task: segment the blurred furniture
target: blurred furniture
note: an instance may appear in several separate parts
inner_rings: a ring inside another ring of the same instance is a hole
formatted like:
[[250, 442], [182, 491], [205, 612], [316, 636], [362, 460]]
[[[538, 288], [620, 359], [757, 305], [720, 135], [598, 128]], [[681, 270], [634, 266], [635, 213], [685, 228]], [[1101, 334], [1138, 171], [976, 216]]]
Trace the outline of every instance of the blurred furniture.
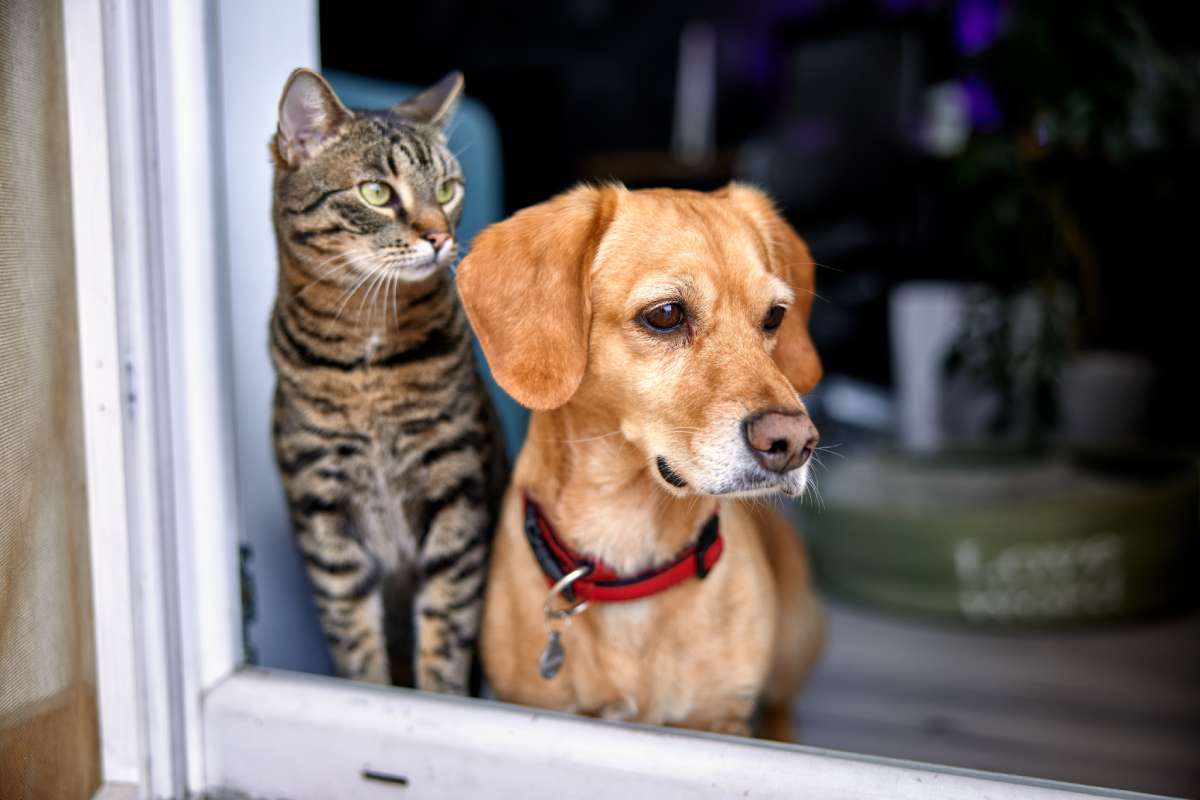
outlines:
[[986, 624], [1093, 623], [1194, 608], [1198, 587], [1195, 573], [1200, 542], [1197, 463], [1187, 459], [1139, 457], [1137, 452], [1121, 452], [1117, 458], [975, 454], [919, 458], [891, 450], [849, 454], [820, 476], [821, 508], [802, 512], [799, 527], [809, 535], [815, 566], [824, 587], [842, 596], [887, 610], [939, 615]]

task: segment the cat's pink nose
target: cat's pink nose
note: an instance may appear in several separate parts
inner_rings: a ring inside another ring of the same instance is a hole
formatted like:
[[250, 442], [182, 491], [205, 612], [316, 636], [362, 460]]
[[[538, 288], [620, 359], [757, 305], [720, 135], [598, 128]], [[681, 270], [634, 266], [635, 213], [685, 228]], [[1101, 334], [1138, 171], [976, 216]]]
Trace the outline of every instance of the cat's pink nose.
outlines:
[[446, 232], [432, 232], [424, 235], [424, 239], [431, 243], [435, 252], [439, 252], [442, 247], [450, 238], [450, 234]]

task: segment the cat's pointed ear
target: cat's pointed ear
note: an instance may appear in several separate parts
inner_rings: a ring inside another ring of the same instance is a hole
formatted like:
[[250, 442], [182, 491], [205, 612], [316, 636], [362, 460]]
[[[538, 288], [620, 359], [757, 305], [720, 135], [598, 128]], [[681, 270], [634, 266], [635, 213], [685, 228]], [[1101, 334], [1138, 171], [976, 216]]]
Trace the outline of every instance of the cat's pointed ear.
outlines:
[[497, 383], [517, 401], [531, 410], [549, 410], [563, 405], [574, 395], [586, 372], [591, 325], [590, 270], [597, 248], [618, 207], [620, 188], [583, 186], [521, 211], [504, 221], [492, 225], [477, 235], [457, 272], [456, 282], [460, 298]]
[[300, 68], [292, 73], [285, 85], [280, 101], [276, 147], [279, 157], [288, 165], [294, 167], [317, 151], [322, 145], [335, 136], [340, 128], [354, 116], [340, 101], [325, 79], [313, 70]]
[[392, 107], [393, 113], [416, 121], [435, 125], [444, 128], [452, 118], [464, 88], [464, 77], [460, 71], [455, 70], [449, 73], [430, 87], [416, 95]]

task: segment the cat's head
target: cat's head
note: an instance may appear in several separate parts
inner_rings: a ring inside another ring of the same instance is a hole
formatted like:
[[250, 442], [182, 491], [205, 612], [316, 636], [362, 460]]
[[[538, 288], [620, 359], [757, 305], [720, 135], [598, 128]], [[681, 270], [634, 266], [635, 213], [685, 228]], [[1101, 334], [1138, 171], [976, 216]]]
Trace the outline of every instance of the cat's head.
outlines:
[[447, 144], [445, 130], [463, 90], [463, 76], [455, 71], [417, 95], [386, 110], [350, 110], [343, 105], [327, 82], [313, 70], [298, 69], [287, 79], [279, 105], [278, 127], [271, 148], [275, 163], [275, 218], [280, 246], [321, 274], [312, 276], [334, 284], [352, 285], [375, 277], [419, 281], [452, 264], [459, 248], [454, 234], [463, 210], [465, 187], [461, 167]]

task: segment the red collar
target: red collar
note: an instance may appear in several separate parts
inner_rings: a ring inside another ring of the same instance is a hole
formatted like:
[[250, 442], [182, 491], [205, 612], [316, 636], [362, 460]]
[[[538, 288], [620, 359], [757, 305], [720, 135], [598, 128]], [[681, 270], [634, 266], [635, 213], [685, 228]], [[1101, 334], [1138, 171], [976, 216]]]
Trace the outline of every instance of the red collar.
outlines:
[[719, 531], [718, 517], [715, 513], [703, 527], [697, 540], [666, 565], [660, 568], [648, 570], [631, 577], [623, 577], [611, 566], [599, 560], [575, 553], [562, 542], [536, 503], [526, 494], [524, 498], [524, 526], [526, 535], [538, 563], [546, 577], [548, 585], [552, 585], [565, 575], [583, 566], [591, 570], [562, 592], [568, 601], [622, 602], [640, 599], [666, 590], [694, 576], [703, 579], [720, 558], [723, 551], [723, 541]]

